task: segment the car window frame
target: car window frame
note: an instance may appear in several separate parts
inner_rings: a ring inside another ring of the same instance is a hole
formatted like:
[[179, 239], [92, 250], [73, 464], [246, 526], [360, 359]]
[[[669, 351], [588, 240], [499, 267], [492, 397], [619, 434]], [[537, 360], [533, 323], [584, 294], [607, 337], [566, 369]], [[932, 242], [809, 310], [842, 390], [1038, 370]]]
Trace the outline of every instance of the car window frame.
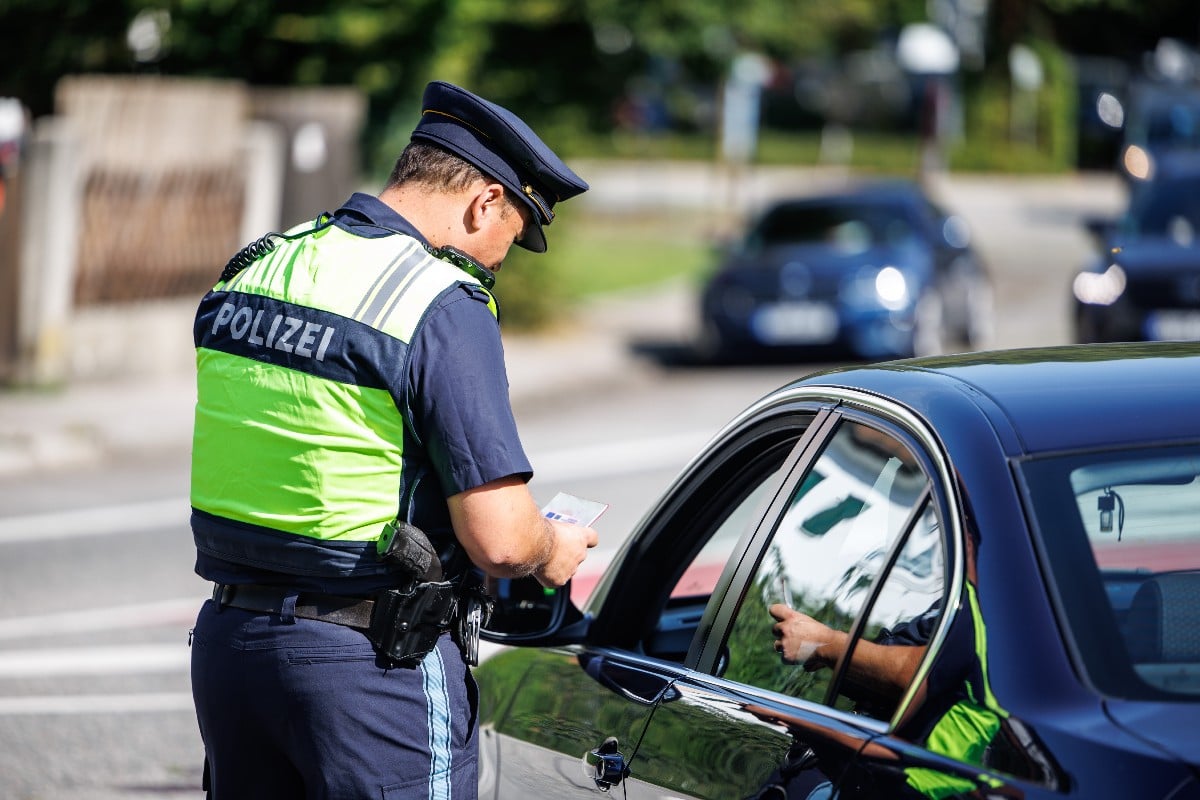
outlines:
[[[920, 484], [911, 499], [911, 504], [890, 533], [894, 538], [882, 553], [882, 559], [873, 566], [865, 591], [852, 607], [853, 612], [846, 627], [834, 626], [849, 637], [846, 662], [857, 647], [886, 582], [918, 523], [930, 512], [937, 516], [931, 501], [931, 470], [918, 455], [919, 449], [912, 439], [897, 429], [851, 412], [839, 415], [828, 435], [818, 444], [819, 452], [812, 456], [803, 470], [793, 476], [798, 480], [787, 482], [779, 494], [774, 516], [770, 519], [768, 536], [762, 549], [754, 555], [752, 570], [731, 608], [730, 624], [723, 638], [716, 669], [722, 677], [736, 684], [832, 707], [844, 682], [845, 666], [840, 660], [825, 676], [826, 686], [821, 694], [797, 695], [772, 683], [747, 682], [744, 677], [729, 677], [725, 666], [733, 657], [734, 646], [729, 642], [734, 630], [745, 632], [747, 601], [754, 608], [760, 608], [752, 598], [762, 591], [762, 569], [778, 538], [782, 524], [792, 516], [797, 493], [809, 481], [813, 471], [823, 463], [837, 439], [851, 426], [876, 432], [904, 448], [918, 464]], [[769, 620], [752, 616], [747, 620], [753, 628], [762, 627], [764, 643]], [[943, 558], [939, 578], [939, 595], [944, 607], [945, 565]], [[945, 548], [939, 519], [938, 524], [939, 551], [944, 553]], [[886, 718], [876, 717], [885, 721], [892, 719], [890, 713]], [[763, 518], [762, 525], [767, 526], [769, 521]]]
[[723, 642], [733, 618], [724, 615], [729, 609], [727, 601], [730, 590], [736, 586], [741, 586], [744, 593], [746, 583], [753, 575], [762, 556], [761, 546], [755, 547], [755, 541], [761, 542], [761, 531], [764, 523], [781, 502], [785, 502], [796, 481], [796, 472], [803, 464], [812, 462], [812, 450], [821, 448], [830, 436], [831, 427], [836, 425], [837, 418], [827, 406], [817, 411], [813, 421], [796, 443], [778, 470], [783, 475], [778, 485], [763, 500], [763, 504], [756, 516], [755, 524], [744, 531], [734, 548], [734, 557], [728, 561], [712, 592], [686, 660], [687, 664], [700, 671], [713, 674], [712, 664], [706, 666], [701, 662], [712, 634], [719, 631]]
[[[680, 474], [613, 558], [616, 568], [607, 572], [589, 598], [585, 611], [594, 615], [587, 636], [587, 645], [644, 654], [643, 645], [664, 613], [672, 589], [726, 517], [712, 496], [688, 508], [703, 486], [716, 484], [726, 491], [736, 480], [738, 489], [770, 479], [770, 473], [789, 469], [804, 446], [828, 420], [828, 409], [817, 406], [775, 408], [761, 414], [762, 400], [726, 426]], [[747, 478], [745, 466], [763, 440], [778, 436], [782, 443], [796, 433], [797, 428], [803, 428], [789, 445], [779, 467]], [[681, 666], [693, 669], [698, 640], [706, 635], [705, 620], [716, 596], [723, 593], [724, 570], [705, 606], [705, 612]], [[766, 509], [778, 493], [781, 481], [769, 489], [732, 552], [741, 553], [749, 536], [758, 528]], [[662, 568], [670, 554], [670, 569]]]
[[[940, 527], [942, 519], [938, 513], [931, 479], [918, 496], [899, 533], [889, 550], [883, 565], [873, 579], [861, 608], [848, 632], [849, 640], [843, 659], [835, 665], [823, 703], [826, 707], [834, 708], [847, 672], [847, 662], [853, 658], [854, 652], [863, 638], [863, 632], [870, 618], [870, 614], [908, 541], [919, 522], [924, 516], [928, 508], [932, 508]], [[889, 728], [894, 728], [902, 718], [925, 673], [919, 668], [912, 681], [897, 704], [897, 708], [889, 720]], [[950, 604], [945, 601], [949, 593], [945, 585], [948, 579], [946, 559], [943, 558], [943, 588], [941, 617], [947, 616]], [[922, 666], [927, 660], [931, 665], [937, 656], [931, 647], [922, 660]], [[944, 530], [940, 535], [944, 553], [948, 548]]]
[[[890, 721], [878, 721], [880, 732], [892, 732], [907, 715], [921, 684], [925, 681], [942, 648], [948, 630], [955, 617], [965, 575], [962, 546], [963, 526], [962, 506], [947, 456], [935, 432], [910, 410], [863, 391], [830, 387], [813, 387], [820, 401], [833, 404], [819, 429], [814, 425], [802, 449], [798, 447], [782, 484], [751, 534], [736, 569], [726, 569], [729, 581], [719, 599], [715, 590], [704, 618], [712, 623], [712, 630], [708, 630], [700, 652], [688, 654], [695, 670], [720, 677], [722, 651], [737, 613], [769, 547], [776, 526], [794, 490], [814, 466], [843, 420], [869, 425], [899, 438], [916, 456], [930, 480], [914, 509], [920, 509], [927, 500], [938, 517], [944, 549], [944, 608], [911, 685], [904, 692]], [[886, 568], [874, 578], [870, 590], [851, 627], [851, 636], [860, 637], [868, 611], [882, 584], [880, 578], [889, 574]], [[830, 713], [852, 715], [833, 706], [837, 686], [841, 685], [845, 664], [836, 664], [823, 705]], [[919, 514], [906, 519], [904, 528], [889, 552], [887, 564], [892, 565]], [[808, 702], [796, 697], [789, 700], [798, 705]], [[772, 692], [758, 687], [752, 687], [755, 692]]]

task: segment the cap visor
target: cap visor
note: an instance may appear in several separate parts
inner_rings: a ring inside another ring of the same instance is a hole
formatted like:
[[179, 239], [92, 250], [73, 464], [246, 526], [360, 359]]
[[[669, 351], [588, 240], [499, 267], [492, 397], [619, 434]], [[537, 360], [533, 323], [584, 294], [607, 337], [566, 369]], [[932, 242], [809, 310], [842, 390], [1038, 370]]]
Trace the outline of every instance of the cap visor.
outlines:
[[547, 249], [547, 243], [542, 226], [539, 222], [534, 222], [527, 227], [525, 234], [516, 244], [525, 249], [537, 253], [544, 253]]

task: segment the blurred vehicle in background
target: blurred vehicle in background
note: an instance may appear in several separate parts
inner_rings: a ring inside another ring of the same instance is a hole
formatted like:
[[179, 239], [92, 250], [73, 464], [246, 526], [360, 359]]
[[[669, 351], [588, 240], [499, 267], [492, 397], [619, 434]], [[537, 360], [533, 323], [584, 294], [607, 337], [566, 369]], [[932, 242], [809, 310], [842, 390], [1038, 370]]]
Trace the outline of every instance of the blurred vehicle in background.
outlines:
[[710, 360], [728, 361], [778, 354], [796, 355], [824, 351], [870, 360], [941, 353], [954, 348], [978, 349], [990, 343], [994, 319], [992, 285], [982, 261], [971, 246], [967, 222], [938, 208], [914, 181], [866, 182], [837, 192], [785, 199], [775, 203], [750, 224], [743, 238], [729, 250], [701, 293], [699, 355]]
[[1131, 185], [1127, 209], [1116, 221], [1092, 218], [1085, 223], [1099, 244], [1096, 257], [1076, 274], [1072, 282], [1074, 331], [1077, 342], [1168, 340], [1200, 340], [1200, 190], [1200, 151], [1171, 153], [1160, 157], [1154, 178]]
[[1118, 164], [1118, 173], [1128, 181], [1134, 182], [1153, 179], [1160, 168], [1159, 161], [1173, 152], [1186, 151], [1200, 153], [1200, 85], [1193, 83], [1142, 81], [1133, 86], [1124, 121], [1124, 134]]

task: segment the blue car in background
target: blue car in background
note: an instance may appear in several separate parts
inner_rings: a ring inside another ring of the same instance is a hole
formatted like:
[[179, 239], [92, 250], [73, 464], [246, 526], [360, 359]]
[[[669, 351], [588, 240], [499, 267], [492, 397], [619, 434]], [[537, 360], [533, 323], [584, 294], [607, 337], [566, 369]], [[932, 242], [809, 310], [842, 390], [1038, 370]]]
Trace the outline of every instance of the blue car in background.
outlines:
[[1200, 340], [1200, 153], [1175, 153], [1160, 158], [1155, 178], [1131, 185], [1127, 208], [1116, 221], [1096, 218], [1085, 221], [1097, 241], [1097, 253], [1074, 277], [1071, 286], [1075, 340], [1081, 343], [1116, 341], [1177, 340]]
[[992, 283], [980, 258], [971, 246], [969, 230], [963, 218], [943, 212], [914, 181], [897, 180], [863, 183], [834, 192], [784, 199], [773, 204], [752, 222], [741, 241], [732, 247], [701, 293], [699, 355], [719, 361], [748, 359], [768, 354], [807, 355], [822, 352], [872, 360], [980, 349], [990, 342], [993, 325]]
[[1142, 81], [1134, 84], [1127, 117], [1123, 126], [1123, 136], [1117, 172], [1129, 184], [1154, 179], [1162, 167], [1161, 160], [1171, 154], [1183, 152], [1200, 153], [1200, 85], [1189, 83]]

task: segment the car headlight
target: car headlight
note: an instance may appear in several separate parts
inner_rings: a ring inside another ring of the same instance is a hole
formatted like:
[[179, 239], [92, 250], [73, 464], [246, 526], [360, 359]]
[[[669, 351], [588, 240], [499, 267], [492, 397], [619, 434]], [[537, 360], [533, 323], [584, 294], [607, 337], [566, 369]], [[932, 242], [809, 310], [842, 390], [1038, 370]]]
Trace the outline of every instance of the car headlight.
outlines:
[[864, 267], [842, 285], [841, 294], [843, 302], [852, 307], [863, 308], [882, 308], [892, 311], [900, 310], [908, 306], [912, 300], [909, 285], [909, 280], [899, 268], [890, 265], [882, 268]]
[[903, 273], [897, 268], [893, 266], [887, 266], [880, 270], [875, 277], [874, 284], [875, 293], [881, 305], [890, 310], [899, 310], [908, 305], [910, 297], [906, 279]]
[[1127, 174], [1132, 178], [1138, 180], [1148, 180], [1152, 177], [1154, 170], [1154, 164], [1153, 159], [1147, 151], [1138, 145], [1130, 145], [1125, 150], [1122, 156], [1122, 164]]
[[1117, 301], [1124, 291], [1127, 282], [1124, 270], [1118, 264], [1111, 264], [1103, 273], [1085, 272], [1077, 274], [1073, 282], [1073, 291], [1075, 296], [1081, 303], [1093, 305], [1110, 305]]

